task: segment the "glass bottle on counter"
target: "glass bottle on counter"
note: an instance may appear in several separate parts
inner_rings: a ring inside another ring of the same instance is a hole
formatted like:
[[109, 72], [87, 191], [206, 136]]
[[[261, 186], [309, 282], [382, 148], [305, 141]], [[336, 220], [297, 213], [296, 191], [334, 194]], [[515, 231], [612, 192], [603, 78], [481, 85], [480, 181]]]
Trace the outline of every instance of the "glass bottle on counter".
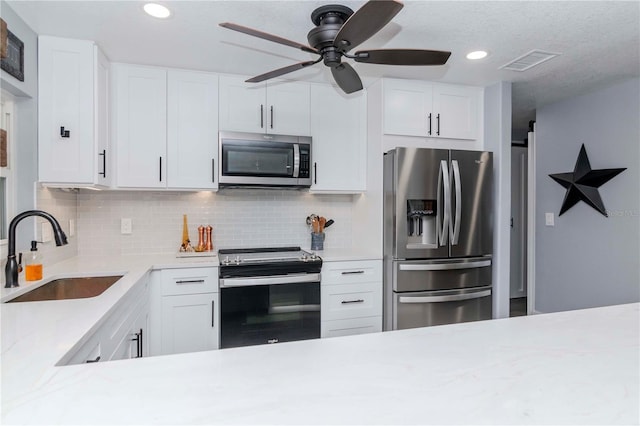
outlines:
[[37, 241], [31, 241], [31, 246], [30, 253], [26, 256], [25, 267], [25, 277], [26, 281], [34, 281], [41, 280], [43, 276], [42, 256], [38, 253], [37, 248]]

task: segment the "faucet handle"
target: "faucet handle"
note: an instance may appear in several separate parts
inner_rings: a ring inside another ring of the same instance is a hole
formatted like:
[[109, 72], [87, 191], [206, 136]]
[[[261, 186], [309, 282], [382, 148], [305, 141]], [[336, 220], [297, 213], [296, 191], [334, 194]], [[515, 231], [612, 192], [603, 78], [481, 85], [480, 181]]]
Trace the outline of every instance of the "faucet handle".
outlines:
[[18, 255], [18, 273], [21, 273], [23, 271], [22, 262], [22, 253], [21, 251]]

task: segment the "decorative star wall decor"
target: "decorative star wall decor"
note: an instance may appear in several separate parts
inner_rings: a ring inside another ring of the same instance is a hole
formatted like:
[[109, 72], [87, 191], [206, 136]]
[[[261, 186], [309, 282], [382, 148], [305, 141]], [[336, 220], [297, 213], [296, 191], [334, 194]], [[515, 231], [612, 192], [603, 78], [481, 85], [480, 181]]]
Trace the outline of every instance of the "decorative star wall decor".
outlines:
[[598, 188], [627, 168], [621, 168], [592, 170], [589, 161], [584, 144], [582, 144], [573, 172], [554, 174], [548, 175], [553, 179], [567, 189], [559, 215], [560, 216], [577, 203], [582, 200], [605, 216], [607, 216], [605, 208], [597, 188]]

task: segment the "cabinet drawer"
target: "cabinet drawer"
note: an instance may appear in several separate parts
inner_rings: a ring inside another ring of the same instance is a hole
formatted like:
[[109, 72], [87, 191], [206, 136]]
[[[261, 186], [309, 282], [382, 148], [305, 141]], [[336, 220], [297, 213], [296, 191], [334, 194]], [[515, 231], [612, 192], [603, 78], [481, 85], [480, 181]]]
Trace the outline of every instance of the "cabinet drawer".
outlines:
[[99, 331], [91, 337], [87, 342], [83, 344], [68, 358], [66, 354], [56, 365], [71, 365], [88, 363], [93, 362], [104, 361], [101, 357], [102, 355], [101, 338]]
[[349, 283], [378, 282], [382, 281], [382, 261], [372, 260], [374, 261], [358, 261], [328, 262], [324, 263], [322, 269], [322, 285], [344, 284]]
[[326, 321], [322, 321], [321, 326], [321, 338], [362, 334], [382, 331], [382, 316], [377, 316], [375, 317], [360, 318]]
[[378, 316], [382, 315], [382, 287], [381, 283], [365, 283], [363, 284], [353, 284], [335, 285], [323, 287], [321, 293], [321, 308], [322, 320], [332, 320], [373, 316]]
[[167, 269], [162, 271], [162, 296], [171, 295], [193, 294], [218, 292], [218, 275], [217, 268], [187, 268], [183, 269]]

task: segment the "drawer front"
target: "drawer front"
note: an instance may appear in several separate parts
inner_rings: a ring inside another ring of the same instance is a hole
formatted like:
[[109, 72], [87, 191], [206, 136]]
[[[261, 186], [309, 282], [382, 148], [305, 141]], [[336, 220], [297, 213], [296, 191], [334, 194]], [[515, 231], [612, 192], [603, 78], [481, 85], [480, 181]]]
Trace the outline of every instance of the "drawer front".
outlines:
[[365, 283], [363, 284], [349, 284], [326, 286], [322, 287], [321, 292], [321, 308], [322, 320], [332, 320], [363, 317], [376, 316], [382, 315], [382, 283]]
[[66, 356], [56, 365], [72, 365], [103, 361], [107, 360], [102, 358], [102, 348], [99, 333], [91, 338], [76, 351], [72, 356], [68, 358]]
[[353, 335], [377, 332], [382, 332], [382, 316], [377, 316], [375, 317], [359, 318], [342, 320], [322, 321], [321, 326], [321, 338], [331, 337], [335, 337]]
[[162, 296], [172, 295], [194, 294], [218, 292], [218, 268], [186, 268], [184, 269], [166, 269], [162, 271]]
[[322, 285], [327, 285], [370, 282], [382, 282], [382, 261], [377, 261], [355, 261], [333, 262], [324, 262], [322, 269]]

